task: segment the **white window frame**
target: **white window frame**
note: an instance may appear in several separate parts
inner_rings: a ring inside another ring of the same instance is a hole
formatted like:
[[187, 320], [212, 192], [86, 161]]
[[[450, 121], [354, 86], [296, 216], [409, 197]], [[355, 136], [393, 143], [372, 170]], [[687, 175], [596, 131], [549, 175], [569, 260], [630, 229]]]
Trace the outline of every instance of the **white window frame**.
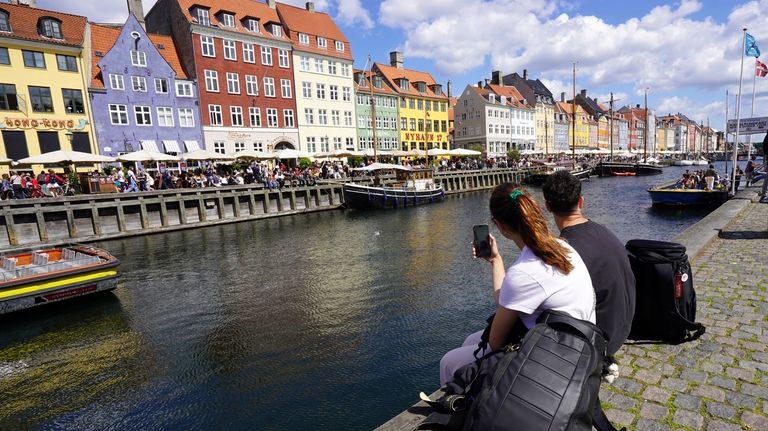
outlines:
[[285, 49], [278, 49], [278, 60], [279, 67], [284, 68], [290, 68], [290, 60], [289, 51]]
[[148, 92], [147, 88], [146, 77], [142, 76], [138, 76], [134, 75], [135, 76], [131, 76], [132, 86], [132, 90], [135, 92]]
[[314, 123], [314, 110], [311, 108], [306, 108], [304, 109], [305, 117], [305, 123], [308, 125], [313, 125]]
[[252, 18], [248, 18], [247, 21], [247, 27], [246, 27], [248, 31], [256, 33], [260, 33], [259, 22], [258, 20]]
[[114, 90], [124, 90], [125, 88], [124, 83], [124, 79], [123, 75], [115, 74], [109, 74], [109, 76], [110, 88]]
[[327, 49], [327, 39], [323, 37], [318, 36], [317, 39], [317, 44], [319, 48], [323, 49]]
[[[133, 107], [134, 113], [135, 125], [141, 127], [151, 127], [152, 125], [151, 110], [151, 106], [141, 105], [136, 105]], [[142, 117], [142, 121], [139, 120], [139, 115], [143, 116]], [[148, 119], [148, 122], [142, 124], [141, 123]]]
[[208, 9], [201, 8], [197, 8], [197, 17], [198, 24], [202, 25], [203, 26], [210, 26], [210, 14]]
[[338, 71], [337, 64], [337, 62], [333, 61], [329, 61], [328, 66], [328, 73], [332, 75], [336, 75]]
[[261, 49], [261, 64], [267, 66], [272, 66], [272, 48], [268, 46], [263, 46], [262, 44]]
[[285, 79], [281, 79], [281, 96], [285, 99], [291, 99], [292, 97], [292, 85], [291, 80]]
[[243, 110], [241, 106], [230, 106], [230, 114], [231, 126], [236, 127], [240, 127], [244, 126]]
[[218, 77], [218, 72], [215, 70], [210, 70], [204, 70], [205, 86], [207, 92], [213, 92], [217, 93], [220, 92]]
[[265, 77], [261, 80], [263, 81], [264, 89], [264, 96], [267, 97], [276, 97], [276, 92], [274, 78], [270, 77]]
[[223, 119], [221, 105], [213, 104], [208, 104], [209, 121], [212, 126], [223, 126]]
[[[127, 112], [127, 105], [121, 104], [109, 104], [108, 106], [110, 117], [110, 124], [115, 125], [128, 125], [130, 124]], [[118, 114], [118, 122], [113, 122], [113, 114]]]
[[222, 20], [222, 24], [227, 27], [234, 28], [235, 26], [235, 20], [234, 15], [226, 13], [222, 13], [221, 15], [223, 19]]
[[247, 63], [255, 63], [255, 51], [254, 44], [250, 43], [244, 43], [242, 44], [243, 56], [243, 61]]
[[249, 107], [249, 114], [250, 126], [253, 127], [262, 127], [262, 123], [260, 109], [259, 107]]
[[280, 127], [279, 126], [278, 113], [277, 109], [273, 108], [268, 108], [266, 109], [267, 119], [267, 127], [274, 128]]
[[276, 37], [282, 37], [282, 28], [280, 25], [273, 23], [271, 27], [271, 33]]
[[324, 73], [324, 62], [322, 59], [316, 58], [314, 60], [315, 68], [315, 72], [320, 73]]
[[227, 72], [226, 75], [227, 86], [227, 90], [228, 94], [240, 94], [240, 89], [239, 74], [231, 72]]
[[299, 43], [303, 45], [309, 45], [309, 38], [308, 34], [304, 33], [299, 33], [298, 36]]
[[177, 112], [179, 120], [179, 127], [186, 128], [191, 127], [195, 127], [194, 113], [192, 108], [178, 108]]
[[258, 96], [259, 94], [258, 80], [257, 76], [253, 75], [245, 75], [245, 80], [246, 94], [252, 96]]
[[338, 110], [332, 110], [331, 113], [331, 124], [335, 126], [339, 126], [340, 124], [340, 111]]
[[216, 58], [216, 53], [214, 39], [214, 37], [201, 35], [200, 37], [201, 47], [201, 55], [205, 57]]
[[194, 94], [192, 84], [189, 82], [184, 82], [176, 81], [176, 97], [194, 97]]
[[343, 87], [342, 90], [342, 100], [346, 102], [352, 101], [351, 100], [351, 96], [352, 92], [351, 91], [351, 87]]
[[295, 122], [294, 111], [291, 109], [285, 109], [283, 110], [284, 122], [284, 127], [288, 128], [292, 128], [295, 127]]
[[339, 95], [338, 86], [336, 85], [329, 85], [329, 99], [332, 100], [339, 100]]
[[318, 109], [318, 124], [322, 125], [326, 125], [328, 124], [328, 120], [327, 109]]
[[345, 50], [345, 46], [344, 42], [339, 41], [335, 41], [335, 45], [336, 51], [340, 52], [344, 52]]
[[221, 154], [225, 154], [226, 152], [226, 146], [225, 142], [221, 141], [214, 141], [213, 144], [214, 152]]
[[[158, 94], [168, 94], [169, 90], [168, 85], [168, 79], [166, 78], [154, 78], [155, 92]], [[163, 89], [163, 85], [164, 83], [164, 87]]]
[[146, 52], [138, 50], [130, 50], [131, 62], [132, 66], [143, 67], [147, 67], [147, 61]]
[[316, 88], [316, 97], [321, 100], [325, 100], [325, 84], [321, 83], [317, 83]]
[[174, 120], [173, 109], [170, 107], [156, 107], [156, 113], [159, 127], [174, 127]]
[[316, 138], [314, 137], [307, 137], [306, 145], [308, 153], [312, 153], [316, 152]]
[[301, 56], [300, 59], [300, 70], [305, 71], [309, 71], [310, 69], [310, 58], [306, 56]]
[[222, 43], [223, 45], [223, 54], [225, 60], [237, 61], [237, 57], [236, 42], [233, 40], [227, 39], [223, 39]]
[[352, 116], [352, 112], [350, 111], [345, 111], [344, 114], [344, 122], [345, 126], [352, 126], [353, 124]]
[[310, 99], [312, 98], [312, 83], [307, 81], [303, 81], [302, 84], [302, 94], [303, 98]]

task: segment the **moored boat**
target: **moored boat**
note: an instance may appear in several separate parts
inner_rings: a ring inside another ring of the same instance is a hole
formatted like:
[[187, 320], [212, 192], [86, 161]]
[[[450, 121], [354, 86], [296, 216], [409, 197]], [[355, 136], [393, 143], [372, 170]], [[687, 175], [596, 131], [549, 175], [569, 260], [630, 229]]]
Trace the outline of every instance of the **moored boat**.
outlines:
[[652, 202], [653, 206], [664, 207], [671, 207], [718, 206], [728, 200], [730, 196], [726, 188], [713, 190], [677, 188], [677, 182], [672, 182], [657, 187], [653, 187], [648, 189]]
[[632, 172], [636, 175], [654, 175], [662, 173], [662, 168], [658, 166], [644, 163], [632, 163], [610, 162], [599, 162], [594, 169], [596, 175], [603, 177], [604, 176], [612, 176], [616, 173]]
[[0, 315], [54, 302], [116, 288], [117, 284], [119, 260], [105, 250], [82, 245], [73, 245], [57, 248], [50, 248], [0, 256]]
[[[434, 203], [443, 200], [445, 194], [441, 185], [435, 183], [432, 169], [417, 169], [399, 165], [380, 163], [374, 163], [366, 167], [353, 169], [357, 171], [371, 172], [375, 174], [373, 185], [350, 183], [344, 183], [343, 188], [344, 204], [347, 208], [356, 209], [373, 209], [396, 208]], [[395, 172], [395, 182], [388, 184], [381, 184], [378, 174], [383, 171]]]
[[636, 173], [631, 171], [621, 172], [615, 171], [617, 172], [611, 172], [611, 175], [614, 176], [636, 176]]

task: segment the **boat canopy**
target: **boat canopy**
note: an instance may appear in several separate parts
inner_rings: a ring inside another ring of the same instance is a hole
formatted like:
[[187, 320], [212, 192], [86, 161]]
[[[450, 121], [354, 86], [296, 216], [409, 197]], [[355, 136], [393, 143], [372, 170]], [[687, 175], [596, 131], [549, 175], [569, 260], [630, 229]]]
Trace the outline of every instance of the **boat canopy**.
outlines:
[[414, 170], [411, 167], [394, 164], [384, 163], [373, 163], [365, 167], [353, 168], [354, 171], [364, 171], [368, 172], [380, 170], [391, 170], [410, 171]]

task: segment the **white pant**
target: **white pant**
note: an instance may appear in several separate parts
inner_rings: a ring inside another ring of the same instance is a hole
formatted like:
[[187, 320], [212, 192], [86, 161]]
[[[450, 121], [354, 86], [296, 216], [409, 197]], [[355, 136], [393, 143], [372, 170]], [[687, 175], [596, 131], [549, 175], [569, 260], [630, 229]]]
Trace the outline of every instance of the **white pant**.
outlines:
[[714, 185], [715, 177], [711, 176], [708, 176], [704, 178], [706, 182], [707, 188], [710, 190], [714, 190]]
[[[440, 362], [440, 385], [443, 386], [447, 383], [453, 380], [453, 376], [456, 370], [467, 364], [474, 362], [476, 358], [473, 353], [477, 348], [482, 336], [483, 330], [469, 335], [462, 344], [462, 347], [456, 348], [446, 353], [442, 358]], [[479, 352], [479, 357], [491, 351], [486, 347], [485, 351]]]

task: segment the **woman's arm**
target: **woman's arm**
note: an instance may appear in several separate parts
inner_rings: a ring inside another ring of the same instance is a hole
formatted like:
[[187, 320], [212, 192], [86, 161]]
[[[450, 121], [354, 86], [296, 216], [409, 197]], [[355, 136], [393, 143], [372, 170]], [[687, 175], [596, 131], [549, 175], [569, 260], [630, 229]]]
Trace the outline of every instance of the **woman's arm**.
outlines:
[[492, 351], [497, 351], [505, 346], [515, 324], [518, 318], [518, 311], [510, 309], [497, 305], [496, 309], [496, 313], [492, 323], [489, 338], [489, 346]]

